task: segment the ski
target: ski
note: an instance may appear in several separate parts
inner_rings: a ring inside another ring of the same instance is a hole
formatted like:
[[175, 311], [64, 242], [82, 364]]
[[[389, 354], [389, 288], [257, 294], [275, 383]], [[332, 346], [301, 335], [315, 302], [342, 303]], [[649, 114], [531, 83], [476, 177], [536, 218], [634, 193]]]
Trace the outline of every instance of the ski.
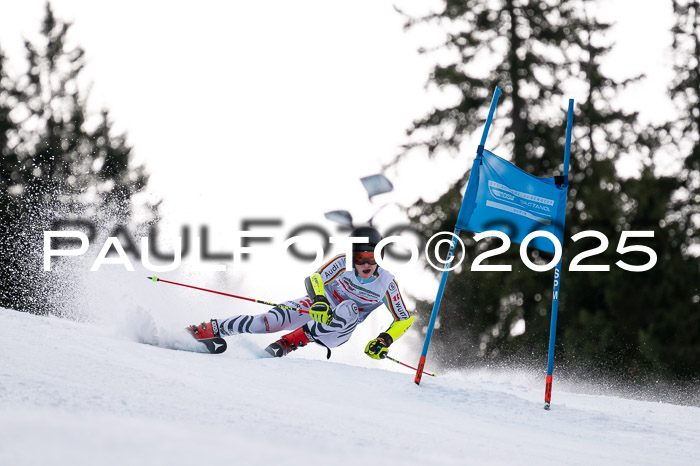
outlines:
[[215, 337], [215, 338], [196, 340], [197, 341], [204, 344], [209, 352], [212, 354], [220, 354], [226, 351], [227, 347], [227, 343], [224, 339], [219, 337]]

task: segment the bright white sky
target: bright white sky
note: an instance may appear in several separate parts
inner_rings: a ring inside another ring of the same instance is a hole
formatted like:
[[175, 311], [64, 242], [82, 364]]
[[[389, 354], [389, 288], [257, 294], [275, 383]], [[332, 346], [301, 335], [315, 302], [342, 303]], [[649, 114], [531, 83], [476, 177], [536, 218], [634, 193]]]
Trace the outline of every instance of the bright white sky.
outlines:
[[[239, 228], [242, 218], [284, 218], [284, 227], [275, 233], [286, 236], [293, 227], [305, 222], [322, 223], [332, 232], [334, 227], [322, 218], [325, 211], [346, 208], [361, 222], [387, 201], [408, 205], [420, 197], [434, 198], [472, 162], [472, 153], [450, 162], [417, 162], [390, 176], [397, 190], [369, 204], [358, 178], [378, 172], [405, 141], [405, 128], [438, 101], [424, 86], [433, 59], [420, 56], [416, 50], [435, 38], [426, 31], [403, 32], [403, 20], [390, 2], [377, 1], [153, 2], [134, 1], [108, 2], [53, 0], [56, 16], [74, 22], [71, 37], [87, 50], [88, 66], [83, 74], [93, 83], [91, 103], [97, 108], [107, 106], [118, 129], [127, 132], [138, 162], [145, 163], [151, 175], [148, 191], [152, 199], [164, 198], [162, 213], [170, 226], [208, 224], [222, 237]], [[643, 9], [636, 0], [608, 0], [600, 14], [618, 23], [610, 38], [618, 44], [607, 63], [608, 71], [618, 78], [646, 72], [648, 79], [625, 94], [623, 102], [641, 111], [649, 119], [672, 112], [664, 91], [671, 76], [669, 55], [671, 16], [670, 1], [644, 2]], [[43, 13], [45, 0], [0, 0], [0, 46], [10, 58], [10, 69], [23, 67], [22, 37], [35, 38]], [[401, 219], [398, 209], [386, 208], [377, 219], [378, 227], [393, 225]], [[398, 6], [411, 11], [415, 2], [397, 1]]]

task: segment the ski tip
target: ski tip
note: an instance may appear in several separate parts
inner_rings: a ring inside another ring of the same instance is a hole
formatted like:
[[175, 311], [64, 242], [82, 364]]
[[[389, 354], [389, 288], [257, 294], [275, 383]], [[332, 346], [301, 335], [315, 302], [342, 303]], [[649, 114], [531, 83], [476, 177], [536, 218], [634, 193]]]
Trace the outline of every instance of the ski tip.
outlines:
[[219, 337], [215, 338], [200, 340], [196, 340], [206, 345], [208, 351], [212, 354], [220, 354], [226, 351], [227, 347], [227, 342], [222, 338]]

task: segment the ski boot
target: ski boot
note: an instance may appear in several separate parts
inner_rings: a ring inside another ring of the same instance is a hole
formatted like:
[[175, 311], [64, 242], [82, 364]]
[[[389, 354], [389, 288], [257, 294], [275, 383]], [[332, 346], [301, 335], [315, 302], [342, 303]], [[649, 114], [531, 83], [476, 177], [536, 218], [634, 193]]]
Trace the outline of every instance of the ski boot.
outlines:
[[223, 353], [227, 347], [226, 341], [220, 336], [218, 323], [213, 318], [208, 325], [205, 321], [199, 325], [192, 325], [187, 327], [193, 337], [205, 345], [210, 353], [215, 354]]
[[187, 328], [195, 339], [199, 340], [215, 338], [221, 337], [220, 336], [218, 323], [213, 319], [208, 323], [204, 322], [199, 325], [192, 325], [187, 327]]
[[311, 340], [305, 330], [306, 326], [305, 325], [288, 334], [283, 336], [278, 340], [267, 347], [265, 351], [274, 357], [282, 357], [297, 349], [297, 348], [306, 346]]

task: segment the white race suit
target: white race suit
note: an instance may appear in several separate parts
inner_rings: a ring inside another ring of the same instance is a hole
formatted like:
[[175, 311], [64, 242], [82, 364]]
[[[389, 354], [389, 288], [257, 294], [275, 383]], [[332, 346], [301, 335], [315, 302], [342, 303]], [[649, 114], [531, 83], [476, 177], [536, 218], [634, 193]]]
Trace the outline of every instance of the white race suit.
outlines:
[[[410, 316], [393, 275], [379, 266], [374, 275], [365, 281], [359, 277], [354, 270], [346, 271], [346, 256], [342, 254], [333, 258], [318, 270], [323, 280], [325, 293], [333, 312], [333, 321], [329, 324], [322, 324], [311, 319], [308, 314], [278, 307], [274, 307], [265, 313], [257, 315], [238, 315], [223, 319], [217, 319], [221, 335], [228, 336], [243, 333], [272, 333], [284, 330], [295, 330], [305, 324], [314, 340], [329, 348], [337, 347], [348, 341], [356, 326], [367, 318], [371, 312], [384, 304], [392, 314], [395, 321], [407, 320]], [[283, 305], [301, 309], [309, 310], [312, 304], [312, 298], [306, 296], [284, 302]]]

